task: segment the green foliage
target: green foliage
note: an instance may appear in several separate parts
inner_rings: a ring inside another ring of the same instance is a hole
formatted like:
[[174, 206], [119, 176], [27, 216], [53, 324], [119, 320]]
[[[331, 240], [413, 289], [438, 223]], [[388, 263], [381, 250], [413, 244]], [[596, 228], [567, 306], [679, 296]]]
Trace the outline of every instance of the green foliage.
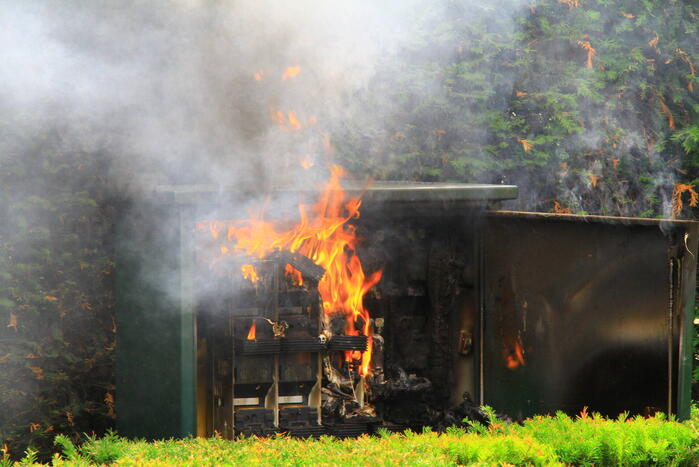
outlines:
[[525, 422], [523, 426], [514, 429], [520, 433], [528, 435], [540, 442], [553, 447], [558, 459], [568, 465], [680, 465], [695, 462], [699, 453], [696, 446], [697, 438], [691, 426], [673, 421], [664, 420], [663, 416], [649, 418], [637, 417], [630, 419], [624, 414], [615, 421], [606, 419], [597, 414], [587, 416], [574, 420], [560, 412], [554, 417], [536, 417]]
[[690, 158], [693, 164], [699, 164], [699, 123], [689, 125], [673, 134], [671, 137], [672, 141], [680, 143], [688, 158]]
[[[378, 179], [445, 180], [520, 184], [522, 191], [520, 207], [550, 212], [554, 201], [573, 212], [650, 217], [669, 213], [661, 200], [669, 199], [675, 182], [690, 183], [699, 177], [699, 160], [697, 153], [699, 110], [697, 70], [699, 55], [699, 43], [696, 39], [698, 10], [696, 2], [675, 0], [671, 2], [619, 0], [571, 2], [539, 0], [525, 6], [514, 0], [501, 0], [485, 3], [442, 0], [422, 4], [416, 14], [417, 34], [402, 51], [388, 58], [369, 88], [354, 98], [362, 115], [380, 115], [380, 122], [357, 117], [338, 130], [338, 150], [343, 163], [355, 173], [371, 173]], [[645, 176], [650, 183], [638, 183]]]
[[695, 465], [699, 458], [699, 433], [695, 427], [695, 420], [684, 423], [668, 420], [661, 416], [650, 418], [620, 416], [617, 420], [609, 420], [595, 414], [589, 416], [584, 413], [575, 419], [560, 413], [552, 417], [538, 417], [525, 421], [523, 425], [501, 423], [492, 412], [490, 427], [477, 433], [454, 427], [441, 434], [427, 430], [419, 434], [410, 431], [400, 434], [383, 431], [377, 435], [344, 440], [328, 437], [312, 440], [302, 440], [279, 436], [271, 438], [246, 438], [233, 442], [220, 439], [202, 439], [166, 440], [151, 442], [126, 440], [111, 432], [101, 439], [92, 437], [78, 450], [67, 437], [56, 437], [63, 450], [63, 456], [55, 457], [52, 464], [58, 466], [104, 464], [116, 462], [120, 465], [260, 465], [270, 466], [293, 465], [363, 466], [368, 465], [446, 465], [594, 465], [599, 466], [626, 465]]
[[32, 465], [38, 462], [39, 460], [38, 455], [38, 451], [35, 450], [31, 448], [28, 448], [25, 452], [25, 457], [21, 460], [20, 464], [23, 465]]
[[497, 430], [497, 427], [502, 427], [501, 422], [497, 416], [494, 409], [487, 405], [480, 408], [488, 419], [487, 425], [474, 420], [466, 419], [462, 420], [470, 427], [470, 431], [474, 433], [483, 435], [493, 431]]
[[83, 456], [91, 462], [98, 464], [108, 464], [113, 462], [124, 455], [124, 442], [118, 437], [114, 431], [108, 430], [105, 436], [101, 438], [92, 437], [88, 438], [88, 442], [81, 449]]
[[74, 461], [79, 459], [80, 457], [77, 449], [73, 443], [69, 438], [64, 435], [57, 435], [55, 438], [55, 444], [61, 448], [61, 453], [66, 459]]
[[31, 445], [45, 457], [52, 450], [54, 435], [61, 433], [75, 440], [85, 432], [103, 433], [113, 422], [113, 410], [106, 395], [113, 393], [112, 363], [114, 344], [113, 300], [110, 292], [113, 263], [111, 243], [112, 219], [108, 186], [105, 182], [106, 158], [96, 147], [84, 148], [75, 141], [85, 142], [82, 136], [48, 125], [39, 131], [25, 129], [22, 124], [31, 117], [18, 115], [13, 118], [5, 118], [0, 126], [0, 241], [0, 446], [5, 444], [15, 456]]

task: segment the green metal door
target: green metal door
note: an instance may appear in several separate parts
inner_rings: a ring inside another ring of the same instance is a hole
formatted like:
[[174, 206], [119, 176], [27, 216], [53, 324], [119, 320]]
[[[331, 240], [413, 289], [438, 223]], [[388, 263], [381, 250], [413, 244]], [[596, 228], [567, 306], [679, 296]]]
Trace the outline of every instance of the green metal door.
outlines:
[[689, 413], [692, 352], [691, 348], [698, 224], [694, 222], [669, 222], [657, 220], [508, 212], [495, 212], [488, 215], [483, 241], [484, 264], [482, 297], [482, 401], [499, 411], [518, 419], [559, 410], [572, 414], [579, 413], [584, 406], [610, 416], [626, 411], [634, 413], [672, 412], [686, 418]]

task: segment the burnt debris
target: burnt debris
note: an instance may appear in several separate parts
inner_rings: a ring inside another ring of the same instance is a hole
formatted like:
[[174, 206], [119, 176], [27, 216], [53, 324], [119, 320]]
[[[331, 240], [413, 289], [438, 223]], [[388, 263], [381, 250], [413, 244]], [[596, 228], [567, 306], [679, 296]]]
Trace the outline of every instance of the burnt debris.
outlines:
[[288, 264], [300, 272], [305, 279], [316, 284], [322, 279], [325, 273], [325, 269], [323, 267], [316, 264], [310, 259], [296, 252], [278, 251], [268, 256], [268, 259], [278, 262], [283, 265]]

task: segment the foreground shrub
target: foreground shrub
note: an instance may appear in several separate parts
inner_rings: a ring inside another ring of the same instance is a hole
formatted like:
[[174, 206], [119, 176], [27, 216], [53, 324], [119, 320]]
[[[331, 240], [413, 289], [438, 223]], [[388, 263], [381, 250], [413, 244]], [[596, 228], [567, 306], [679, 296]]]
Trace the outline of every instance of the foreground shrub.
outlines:
[[697, 444], [697, 434], [693, 429], [693, 425], [684, 424], [673, 420], [665, 420], [662, 414], [652, 418], [620, 416], [616, 421], [603, 418], [597, 414], [589, 416], [585, 411], [575, 420], [560, 412], [554, 417], [536, 417], [525, 422], [523, 426], [514, 427], [510, 430], [523, 436], [529, 436], [553, 448], [558, 459], [566, 464], [583, 465], [679, 465], [696, 463], [698, 457]]
[[[553, 417], [541, 416], [526, 421], [521, 425], [504, 423], [496, 419], [492, 411], [485, 409], [491, 418], [488, 426], [473, 422], [470, 429], [450, 428], [444, 433], [436, 433], [427, 429], [418, 434], [409, 430], [399, 434], [381, 430], [377, 435], [341, 440], [331, 437], [309, 440], [294, 439], [281, 435], [271, 438], [246, 438], [233, 442], [218, 438], [210, 439], [195, 438], [149, 442], [122, 438], [111, 432], [99, 439], [90, 437], [78, 448], [66, 436], [57, 436], [54, 441], [63, 454], [54, 456], [53, 466], [76, 466], [101, 464], [132, 465], [197, 465], [330, 466], [409, 466], [505, 465], [624, 465], [696, 465], [699, 460], [699, 434], [693, 421], [683, 423], [666, 419], [661, 415], [651, 418], [621, 416], [616, 420], [606, 419], [597, 414], [589, 415], [584, 411], [579, 417], [573, 418], [561, 413]], [[23, 463], [31, 464], [36, 462], [35, 454], [29, 451]]]

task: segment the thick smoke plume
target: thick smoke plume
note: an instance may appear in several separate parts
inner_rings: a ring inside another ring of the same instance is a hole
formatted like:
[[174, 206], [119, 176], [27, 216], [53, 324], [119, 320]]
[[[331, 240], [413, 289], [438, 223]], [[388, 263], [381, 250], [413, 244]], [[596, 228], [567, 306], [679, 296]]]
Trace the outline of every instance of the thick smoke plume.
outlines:
[[[55, 122], [70, 130], [78, 144], [102, 147], [113, 153], [113, 179], [139, 191], [156, 183], [207, 183], [264, 187], [289, 169], [305, 156], [315, 157], [322, 127], [332, 118], [343, 118], [344, 98], [367, 82], [377, 61], [400, 42], [408, 27], [410, 2], [350, 2], [194, 1], [104, 1], [32, 2], [5, 2], [0, 17], [0, 40], [3, 44], [0, 99], [5, 114], [15, 114], [34, 131]], [[294, 135], [273, 123], [276, 112], [294, 112], [302, 127]], [[301, 67], [298, 76], [282, 79], [288, 67]]]
[[[409, 29], [410, 3], [393, 2], [151, 1], [0, 1], [0, 110], [5, 118], [0, 124], [0, 174], [8, 183], [2, 187], [0, 244], [0, 439], [8, 441], [11, 453], [21, 453], [29, 441], [50, 450], [55, 432], [79, 433], [104, 430], [114, 417], [114, 276], [115, 222], [144, 215], [139, 206], [150, 198], [156, 184], [208, 184], [264, 193], [274, 185], [312, 186], [326, 177], [327, 158], [332, 158], [327, 131], [332, 119], [347, 117], [347, 100], [370, 79], [377, 61], [398, 46]], [[140, 265], [135, 282], [164, 297], [179, 298], [179, 282], [157, 252], [151, 263]], [[145, 222], [130, 240], [141, 249], [140, 241], [174, 233], [179, 227], [176, 217], [155, 227]], [[131, 200], [129, 212], [110, 213], [111, 198]], [[315, 165], [307, 171], [300, 166], [307, 157]], [[291, 68], [301, 70], [294, 76], [285, 72]]]
[[[553, 147], [544, 131], [531, 145], [526, 134], [503, 143], [488, 114], [509, 115], [509, 132], [515, 132], [521, 110], [549, 125], [551, 108], [537, 109], [534, 99], [523, 109], [512, 107], [512, 94], [544, 94], [558, 86], [558, 69], [546, 65], [570, 63], [579, 75], [586, 73], [582, 36], [540, 43], [535, 60], [525, 56], [540, 32], [524, 29], [524, 19], [535, 25], [545, 9], [569, 10], [571, 24], [582, 7], [579, 2], [542, 2], [542, 6], [518, 0], [446, 2], [438, 6], [421, 1], [347, 2], [197, 1], [76, 1], [4, 1], [0, 17], [2, 50], [0, 105], [20, 132], [32, 135], [54, 124], [78, 147], [108, 151], [112, 182], [132, 193], [169, 183], [209, 183], [263, 191], [278, 185], [299, 185], [326, 177], [326, 165], [339, 153], [356, 177], [441, 179], [521, 184], [520, 209], [550, 208], [550, 193], [539, 186], [554, 187], [561, 200], [572, 207], [584, 205], [601, 174], [610, 169], [595, 161], [568, 173], [567, 154], [611, 146], [609, 126], [624, 128], [609, 159], [627, 172], [617, 185], [597, 189], [599, 210], [611, 214], [639, 214], [644, 206], [632, 201], [623, 207], [607, 200], [615, 196], [638, 198], [639, 190], [628, 190], [640, 165], [657, 175], [648, 192], [674, 184], [673, 170], [659, 158], [634, 109], [622, 112], [609, 105], [617, 96], [582, 88], [577, 92], [582, 100], [597, 92], [596, 103], [572, 112], [569, 121], [609, 121], [608, 128], [595, 123]], [[548, 144], [541, 168], [515, 173], [494, 145], [510, 144], [513, 155], [522, 140], [536, 151]], [[598, 19], [599, 29], [624, 31], [630, 17], [617, 13], [612, 17]], [[485, 48], [500, 50], [479, 62], [469, 61]], [[434, 167], [441, 150], [447, 154], [449, 170]], [[491, 96], [485, 104], [467, 97], [459, 108], [459, 97], [479, 94]], [[407, 136], [419, 142], [406, 150], [397, 147]], [[327, 148], [335, 137], [346, 144], [336, 152]], [[651, 24], [633, 40], [646, 44]], [[557, 174], [545, 165], [563, 162]], [[298, 67], [298, 75], [284, 75], [288, 67]], [[635, 82], [631, 78], [628, 89], [640, 93]], [[518, 34], [519, 45], [505, 45]], [[299, 166], [313, 164], [316, 170], [306, 171]], [[445, 127], [462, 121], [462, 129]], [[515, 63], [530, 60], [525, 70]], [[475, 64], [459, 70], [458, 62]], [[573, 75], [570, 86], [579, 86]]]

